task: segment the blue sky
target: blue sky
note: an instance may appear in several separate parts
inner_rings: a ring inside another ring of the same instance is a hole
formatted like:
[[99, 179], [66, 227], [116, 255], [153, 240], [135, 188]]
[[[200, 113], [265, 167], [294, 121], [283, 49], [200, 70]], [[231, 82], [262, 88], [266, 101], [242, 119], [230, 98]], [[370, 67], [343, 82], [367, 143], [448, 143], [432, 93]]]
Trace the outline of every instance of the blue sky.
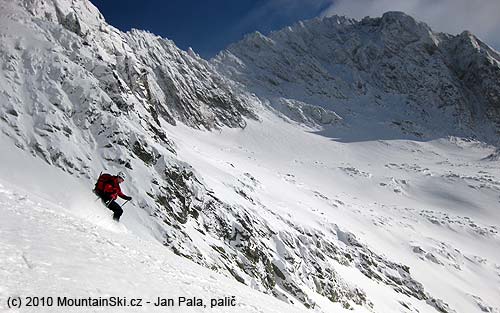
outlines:
[[98, 7], [108, 23], [122, 30], [126, 31], [132, 28], [147, 30], [153, 33], [172, 40], [182, 49], [192, 48], [203, 57], [208, 58], [213, 56], [228, 45], [241, 39], [243, 35], [257, 30], [265, 34], [272, 30], [276, 30], [292, 24], [298, 20], [307, 19], [318, 16], [331, 5], [332, 0], [161, 0], [144, 0], [140, 1], [124, 0], [119, 1], [101, 0], [91, 0], [92, 3]]
[[344, 15], [360, 19], [366, 16], [381, 16], [384, 12], [392, 10], [404, 11], [417, 19], [428, 23], [434, 30], [457, 34], [466, 29], [471, 31], [487, 43], [500, 51], [500, 20], [498, 13], [500, 9], [500, 0], [141, 0], [123, 0], [119, 1], [103, 0], [89, 0], [97, 6], [110, 24], [124, 31], [134, 28], [148, 30], [153, 33], [172, 40], [182, 49], [186, 50], [191, 47], [204, 58], [210, 58], [229, 44], [238, 41], [246, 34], [257, 30], [265, 34], [272, 30], [278, 30], [299, 20], [307, 19], [322, 15]]

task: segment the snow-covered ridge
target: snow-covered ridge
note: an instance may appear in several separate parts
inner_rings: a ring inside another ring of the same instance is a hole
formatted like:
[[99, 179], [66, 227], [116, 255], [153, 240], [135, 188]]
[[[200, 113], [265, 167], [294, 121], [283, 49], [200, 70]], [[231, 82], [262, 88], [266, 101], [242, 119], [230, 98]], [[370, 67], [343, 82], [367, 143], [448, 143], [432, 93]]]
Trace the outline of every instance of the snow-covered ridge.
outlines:
[[[236, 126], [243, 126], [244, 122], [240, 115], [251, 116], [246, 100], [235, 94], [222, 77], [205, 61], [195, 54], [179, 50], [173, 42], [143, 31], [133, 30], [128, 33], [122, 33], [105, 22], [102, 16], [89, 1], [16, 1], [4, 4], [4, 16], [11, 20], [27, 21], [25, 28], [32, 31], [36, 36], [43, 35], [42, 40], [46, 40], [54, 46], [41, 53], [46, 57], [57, 55], [72, 65], [77, 66], [88, 76], [98, 81], [98, 91], [103, 92], [108, 97], [100, 102], [112, 102], [122, 111], [126, 113], [129, 108], [143, 106], [156, 120], [159, 116], [171, 123], [179, 120], [191, 126], [211, 128], [223, 125]], [[22, 36], [16, 43], [18, 48], [23, 48]], [[56, 63], [55, 67], [65, 70], [63, 66]], [[21, 3], [26, 11], [19, 10]], [[68, 31], [62, 31], [61, 26]], [[15, 54], [10, 57], [15, 59]]]
[[[310, 116], [311, 106], [337, 114], [344, 119], [342, 125], [371, 124], [383, 122], [390, 128], [410, 119], [412, 125], [401, 130], [401, 136], [417, 139], [428, 139], [437, 136], [455, 135], [472, 136], [491, 142], [498, 142], [500, 115], [500, 55], [469, 32], [455, 36], [434, 32], [426, 25], [401, 12], [389, 12], [378, 18], [368, 18], [358, 21], [336, 16], [305, 21], [272, 33], [267, 36], [257, 33], [246, 36], [242, 41], [231, 45], [211, 61], [218, 69], [263, 99], [268, 100], [271, 106], [293, 120], [313, 126], [339, 126], [337, 119], [326, 122]], [[450, 122], [444, 126], [441, 121], [444, 115]], [[369, 119], [373, 111], [379, 111], [373, 120]], [[297, 103], [302, 103], [305, 109], [301, 111]]]

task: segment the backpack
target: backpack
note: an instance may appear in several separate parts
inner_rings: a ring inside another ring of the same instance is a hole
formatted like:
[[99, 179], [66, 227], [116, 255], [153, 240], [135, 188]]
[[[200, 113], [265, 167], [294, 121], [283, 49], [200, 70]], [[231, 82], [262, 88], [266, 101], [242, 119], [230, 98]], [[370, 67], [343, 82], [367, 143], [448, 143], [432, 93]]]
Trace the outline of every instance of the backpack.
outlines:
[[114, 180], [112, 175], [111, 175], [107, 173], [101, 173], [95, 185], [94, 192], [96, 194], [101, 197], [106, 195], [104, 189], [107, 184], [112, 184]]

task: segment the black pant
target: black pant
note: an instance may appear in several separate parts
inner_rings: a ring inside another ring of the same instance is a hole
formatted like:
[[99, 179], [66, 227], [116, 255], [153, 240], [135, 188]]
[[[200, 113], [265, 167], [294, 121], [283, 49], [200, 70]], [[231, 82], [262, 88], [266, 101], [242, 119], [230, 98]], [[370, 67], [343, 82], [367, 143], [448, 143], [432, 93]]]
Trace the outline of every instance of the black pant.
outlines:
[[123, 210], [119, 204], [113, 200], [107, 200], [103, 198], [101, 198], [103, 202], [108, 208], [109, 209], [114, 212], [113, 217], [114, 220], [119, 221], [120, 218], [123, 213]]

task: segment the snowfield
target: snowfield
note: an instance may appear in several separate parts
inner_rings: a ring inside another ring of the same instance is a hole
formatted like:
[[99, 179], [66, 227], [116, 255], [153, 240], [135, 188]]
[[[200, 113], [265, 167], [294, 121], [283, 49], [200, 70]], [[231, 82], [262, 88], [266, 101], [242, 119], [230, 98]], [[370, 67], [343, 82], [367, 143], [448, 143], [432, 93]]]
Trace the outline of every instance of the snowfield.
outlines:
[[[411, 273], [436, 298], [441, 299], [458, 312], [498, 312], [500, 305], [500, 208], [500, 171], [498, 162], [483, 159], [494, 151], [493, 147], [478, 142], [456, 138], [445, 138], [428, 142], [400, 140], [340, 143], [293, 126], [270, 115], [261, 123], [251, 123], [243, 130], [226, 130], [219, 134], [195, 131], [185, 127], [173, 127], [168, 130], [179, 145], [179, 154], [201, 172], [209, 185], [235, 202], [243, 201], [239, 188], [252, 195], [252, 199], [270, 210], [259, 214], [283, 217], [294, 224], [323, 230], [338, 227], [353, 234], [377, 253], [395, 261], [408, 265]], [[433, 312], [432, 308], [406, 298], [348, 268], [336, 265], [336, 269], [349, 281], [367, 291], [367, 297], [373, 301], [376, 312], [402, 312], [402, 302], [421, 312]], [[234, 186], [233, 194], [228, 193], [228, 186]]]

